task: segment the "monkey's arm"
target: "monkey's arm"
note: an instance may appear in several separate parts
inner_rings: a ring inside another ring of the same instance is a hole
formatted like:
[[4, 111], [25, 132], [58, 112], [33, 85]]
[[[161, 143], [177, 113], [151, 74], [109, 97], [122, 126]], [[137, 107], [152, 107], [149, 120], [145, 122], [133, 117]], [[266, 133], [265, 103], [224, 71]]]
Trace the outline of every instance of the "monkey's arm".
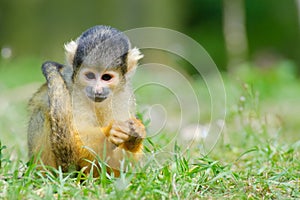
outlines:
[[42, 66], [42, 70], [47, 82], [49, 102], [49, 109], [51, 132], [49, 137], [52, 150], [56, 158], [56, 162], [57, 166], [61, 166], [63, 171], [68, 171], [69, 166], [76, 163], [76, 159], [77, 149], [76, 142], [77, 133], [73, 129], [73, 125], [70, 94], [68, 90], [64, 80], [59, 72], [63, 67], [61, 64], [53, 62], [45, 62]]

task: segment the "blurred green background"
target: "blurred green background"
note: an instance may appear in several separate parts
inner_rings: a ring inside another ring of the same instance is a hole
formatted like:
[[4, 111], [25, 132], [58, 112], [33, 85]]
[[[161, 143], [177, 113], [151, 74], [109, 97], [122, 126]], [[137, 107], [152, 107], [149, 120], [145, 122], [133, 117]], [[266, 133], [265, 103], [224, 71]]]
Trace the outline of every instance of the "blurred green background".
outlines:
[[[17, 0], [0, 0], [0, 48], [9, 47], [12, 51], [13, 58], [24, 56], [33, 56], [63, 60], [63, 50], [62, 45], [71, 39], [75, 39], [78, 35], [89, 27], [99, 24], [110, 25], [124, 31], [130, 29], [147, 26], [163, 27], [173, 29], [188, 35], [199, 42], [210, 54], [220, 69], [226, 69], [228, 62], [228, 54], [223, 33], [225, 2], [233, 5], [243, 3], [239, 8], [232, 8], [238, 24], [240, 19], [244, 14], [244, 24], [237, 25], [245, 26], [248, 48], [246, 58], [250, 60], [259, 60], [263, 54], [271, 58], [275, 57], [291, 59], [300, 64], [299, 54], [300, 48], [299, 25], [296, 0], [231, 0], [188, 0], [184, 1], [176, 0], [130, 0], [124, 1], [120, 0], [106, 1], [92, 0], [82, 1], [78, 0], [66, 1], [28, 0], [23, 1]], [[238, 35], [234, 38], [238, 41]]]
[[[26, 110], [26, 104], [31, 95], [44, 80], [40, 70], [41, 64], [44, 60], [64, 61], [64, 55], [63, 44], [79, 36], [83, 31], [92, 26], [99, 24], [109, 25], [123, 31], [141, 27], [162, 27], [172, 29], [187, 35], [199, 42], [208, 52], [223, 74], [228, 98], [228, 122], [230, 128], [229, 132], [235, 133], [239, 130], [233, 123], [238, 115], [240, 107], [240, 96], [249, 97], [249, 102], [242, 103], [250, 106], [249, 110], [256, 109], [256, 90], [259, 95], [259, 104], [261, 109], [258, 113], [273, 113], [276, 126], [283, 127], [285, 135], [293, 140], [297, 138], [299, 111], [300, 91], [298, 78], [300, 62], [300, 13], [299, 0], [184, 0], [127, 0], [111, 1], [89, 0], [58, 1], [36, 0], [0, 0], [0, 140], [9, 147], [14, 147], [22, 156], [26, 156], [26, 126], [28, 118]], [[193, 73], [187, 63], [178, 61], [182, 68], [186, 68], [187, 73]], [[255, 92], [250, 92], [243, 87], [243, 82], [253, 86]], [[202, 96], [202, 108], [209, 104], [209, 97]], [[149, 55], [158, 53], [149, 51]], [[145, 57], [147, 61], [147, 51], [145, 51]], [[249, 111], [249, 115], [253, 116], [253, 112]], [[205, 116], [209, 120], [209, 112]], [[264, 118], [257, 114], [256, 118]]]

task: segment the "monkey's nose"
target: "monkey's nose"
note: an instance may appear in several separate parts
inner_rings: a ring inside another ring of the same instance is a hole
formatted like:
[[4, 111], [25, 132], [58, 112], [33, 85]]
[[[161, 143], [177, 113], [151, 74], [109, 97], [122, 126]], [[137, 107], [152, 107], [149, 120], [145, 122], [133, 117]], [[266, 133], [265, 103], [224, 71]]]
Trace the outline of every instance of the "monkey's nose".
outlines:
[[100, 96], [104, 93], [101, 91], [95, 91], [94, 95], [95, 93], [95, 96]]

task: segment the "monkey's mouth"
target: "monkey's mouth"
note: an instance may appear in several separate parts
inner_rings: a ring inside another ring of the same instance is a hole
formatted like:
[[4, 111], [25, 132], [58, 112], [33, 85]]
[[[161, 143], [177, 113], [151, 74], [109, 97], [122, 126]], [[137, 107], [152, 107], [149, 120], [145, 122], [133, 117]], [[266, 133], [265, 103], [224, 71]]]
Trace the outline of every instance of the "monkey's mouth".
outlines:
[[97, 102], [101, 102], [105, 100], [106, 98], [107, 100], [107, 96], [100, 95], [97, 95], [93, 96], [88, 96], [92, 101]]
[[98, 91], [94, 91], [92, 87], [87, 87], [85, 90], [85, 92], [88, 98], [91, 100], [95, 102], [101, 102], [108, 98], [109, 96], [110, 90], [107, 88], [102, 88], [104, 89], [99, 92]]

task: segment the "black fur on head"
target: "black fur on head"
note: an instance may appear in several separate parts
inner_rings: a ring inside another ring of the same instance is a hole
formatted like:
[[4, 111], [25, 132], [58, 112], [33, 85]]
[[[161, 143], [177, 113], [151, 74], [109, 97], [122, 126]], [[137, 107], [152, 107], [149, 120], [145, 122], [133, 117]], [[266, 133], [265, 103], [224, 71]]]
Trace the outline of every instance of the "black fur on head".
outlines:
[[76, 74], [80, 66], [83, 64], [90, 66], [117, 67], [115, 66], [121, 67], [122, 73], [126, 73], [126, 60], [127, 54], [131, 47], [130, 41], [126, 35], [118, 30], [112, 27], [99, 25], [91, 28], [84, 32], [76, 41], [77, 45], [77, 49], [74, 58], [73, 63], [74, 75]]

